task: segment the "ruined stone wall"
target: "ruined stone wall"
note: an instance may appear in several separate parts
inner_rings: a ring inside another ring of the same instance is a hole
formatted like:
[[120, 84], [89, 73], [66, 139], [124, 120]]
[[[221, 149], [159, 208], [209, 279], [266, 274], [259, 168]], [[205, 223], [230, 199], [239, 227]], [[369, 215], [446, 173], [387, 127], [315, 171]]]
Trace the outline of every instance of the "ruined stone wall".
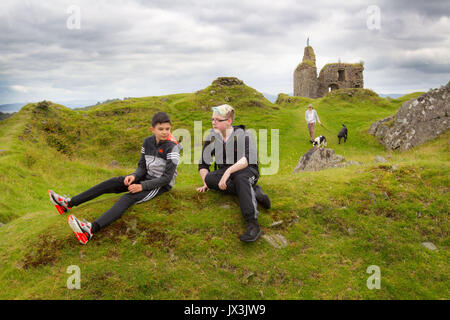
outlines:
[[325, 65], [320, 72], [319, 78], [317, 74], [316, 60], [313, 48], [310, 45], [304, 48], [304, 54], [302, 62], [297, 67], [294, 72], [294, 77], [293, 81], [294, 85], [293, 92], [294, 96], [299, 96], [311, 98], [318, 98], [324, 96], [331, 90], [347, 88], [364, 88], [363, 74], [364, 68], [362, 64], [334, 63]]
[[323, 67], [320, 73], [319, 78], [319, 84], [318, 95], [323, 96], [327, 94], [330, 89], [333, 90], [347, 88], [364, 88], [363, 73], [364, 67], [360, 64], [334, 63], [333, 64], [329, 64]]

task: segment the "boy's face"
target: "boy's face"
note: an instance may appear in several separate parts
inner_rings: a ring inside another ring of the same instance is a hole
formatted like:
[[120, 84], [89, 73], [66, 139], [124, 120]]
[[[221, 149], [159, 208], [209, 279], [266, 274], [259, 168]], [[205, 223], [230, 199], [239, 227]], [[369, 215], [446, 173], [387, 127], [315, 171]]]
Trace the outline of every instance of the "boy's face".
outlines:
[[228, 119], [214, 112], [213, 112], [211, 120], [212, 120], [212, 123], [213, 129], [221, 131], [223, 131], [230, 127], [232, 120], [230, 119]]
[[159, 141], [167, 140], [171, 132], [171, 124], [169, 123], [158, 123], [154, 126], [156, 127], [151, 127], [151, 130], [154, 135], [155, 135], [156, 139], [159, 143]]

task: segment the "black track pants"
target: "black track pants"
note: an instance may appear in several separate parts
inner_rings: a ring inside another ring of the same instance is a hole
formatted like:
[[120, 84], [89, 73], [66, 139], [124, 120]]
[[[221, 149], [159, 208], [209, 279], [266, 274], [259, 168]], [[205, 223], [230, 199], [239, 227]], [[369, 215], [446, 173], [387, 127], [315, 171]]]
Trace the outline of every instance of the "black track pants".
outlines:
[[[101, 195], [108, 193], [120, 193], [129, 192], [125, 194], [108, 210], [100, 217], [95, 221], [101, 229], [103, 228], [121, 217], [126, 210], [134, 204], [145, 202], [169, 190], [164, 187], [156, 188], [149, 191], [143, 191], [136, 193], [130, 193], [127, 186], [124, 185], [125, 176], [120, 176], [109, 179], [71, 198], [70, 205], [76, 206], [93, 199]], [[137, 183], [138, 181], [133, 182]]]
[[247, 167], [230, 175], [230, 177], [227, 181], [227, 190], [221, 190], [218, 185], [226, 169], [221, 169], [210, 172], [206, 175], [205, 180], [206, 185], [211, 189], [237, 195], [239, 200], [240, 208], [243, 216], [246, 221], [253, 219], [257, 219], [258, 217], [257, 203], [253, 187], [256, 183], [259, 177], [257, 170]]

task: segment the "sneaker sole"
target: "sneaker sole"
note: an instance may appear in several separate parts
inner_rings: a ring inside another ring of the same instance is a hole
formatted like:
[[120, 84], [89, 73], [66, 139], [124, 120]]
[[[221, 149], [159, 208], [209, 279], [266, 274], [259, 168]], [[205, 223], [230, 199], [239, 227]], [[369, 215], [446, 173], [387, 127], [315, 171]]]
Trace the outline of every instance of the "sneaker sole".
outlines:
[[71, 215], [69, 215], [68, 220], [69, 225], [75, 234], [79, 242], [85, 245], [88, 241], [87, 237], [81, 229], [78, 223], [75, 218]]
[[55, 207], [60, 215], [61, 215], [67, 212], [68, 210], [64, 207], [57, 203], [53, 198], [51, 192], [53, 191], [49, 190], [48, 189], [48, 193], [50, 201], [55, 205]]

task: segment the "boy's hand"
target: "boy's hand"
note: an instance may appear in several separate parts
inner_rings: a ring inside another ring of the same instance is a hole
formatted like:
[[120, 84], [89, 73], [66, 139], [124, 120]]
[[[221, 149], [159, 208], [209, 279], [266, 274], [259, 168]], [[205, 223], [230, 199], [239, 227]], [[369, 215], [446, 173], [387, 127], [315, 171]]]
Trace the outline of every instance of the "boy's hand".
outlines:
[[126, 175], [124, 182], [124, 183], [126, 186], [130, 186], [135, 179], [135, 176], [131, 175], [127, 176]]
[[143, 190], [141, 184], [133, 184], [129, 186], [128, 189], [131, 193], [135, 193], [140, 192]]
[[198, 192], [205, 192], [209, 190], [209, 189], [206, 184], [204, 186], [196, 189]]
[[221, 190], [226, 190], [227, 188], [227, 187], [226, 183], [230, 176], [230, 175], [226, 170], [221, 179], [222, 180], [220, 180], [218, 185]]

